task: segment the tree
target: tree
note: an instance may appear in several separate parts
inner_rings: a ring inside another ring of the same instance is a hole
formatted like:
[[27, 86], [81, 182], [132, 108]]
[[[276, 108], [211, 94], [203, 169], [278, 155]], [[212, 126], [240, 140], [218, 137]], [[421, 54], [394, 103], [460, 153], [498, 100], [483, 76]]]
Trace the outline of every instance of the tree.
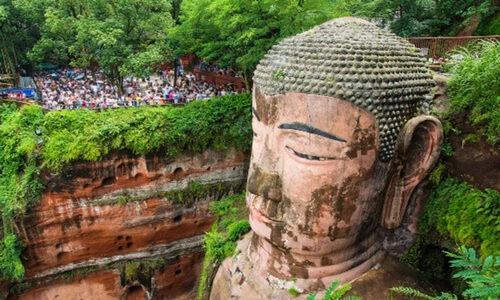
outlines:
[[30, 53], [33, 61], [40, 61], [47, 59], [65, 64], [71, 61], [72, 66], [91, 69], [94, 62], [102, 67], [107, 77], [122, 91], [121, 83], [124, 75], [132, 73], [142, 77], [148, 69], [153, 69], [170, 57], [171, 52], [167, 42], [167, 32], [174, 24], [171, 14], [171, 0], [121, 0], [117, 1], [109, 0], [53, 0], [52, 5], [45, 7], [45, 19], [41, 29], [42, 36]]
[[0, 57], [1, 73], [5, 73], [15, 77], [32, 71], [31, 64], [26, 55], [28, 51], [33, 45], [39, 37], [39, 32], [35, 21], [36, 17], [25, 15], [15, 4], [12, 0], [0, 0]]
[[182, 4], [181, 17], [182, 24], [173, 32], [174, 36], [180, 43], [180, 47], [203, 58], [207, 61], [216, 61], [222, 66], [227, 66], [239, 71], [248, 86], [255, 67], [270, 47], [284, 38], [306, 30], [331, 18], [342, 15], [341, 11], [335, 10], [335, 4], [343, 1], [311, 0], [286, 0], [282, 1], [270, 0], [251, 1], [245, 0], [184, 0]]
[[430, 36], [455, 35], [468, 26], [474, 27], [478, 24], [488, 20], [492, 17], [498, 16], [500, 1], [496, 0], [382, 0], [345, 0], [349, 11], [353, 15], [377, 21], [383, 26], [387, 26], [399, 36]]

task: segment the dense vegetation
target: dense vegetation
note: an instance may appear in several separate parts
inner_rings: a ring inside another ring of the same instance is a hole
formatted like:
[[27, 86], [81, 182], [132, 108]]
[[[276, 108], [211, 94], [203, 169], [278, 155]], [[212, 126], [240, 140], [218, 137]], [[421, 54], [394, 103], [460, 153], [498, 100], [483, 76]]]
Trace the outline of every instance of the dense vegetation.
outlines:
[[201, 152], [208, 148], [220, 150], [232, 147], [247, 152], [251, 146], [250, 109], [250, 95], [242, 94], [191, 103], [183, 107], [148, 107], [126, 108], [98, 112], [89, 110], [57, 111], [44, 114], [42, 108], [35, 106], [27, 106], [19, 110], [14, 106], [0, 106], [0, 207], [3, 228], [0, 245], [0, 273], [2, 278], [22, 278], [25, 272], [19, 257], [22, 247], [15, 234], [15, 222], [23, 217], [27, 209], [35, 202], [43, 187], [40, 182], [38, 176], [42, 168], [48, 168], [55, 171], [61, 170], [62, 166], [76, 160], [98, 161], [113, 151], [130, 151], [139, 155], [160, 151], [164, 151], [165, 155], [174, 156], [185, 151]]
[[215, 214], [217, 218], [211, 229], [206, 235], [204, 239], [205, 258], [204, 259], [202, 272], [198, 289], [198, 299], [202, 299], [204, 294], [210, 290], [211, 282], [213, 279], [210, 275], [215, 268], [215, 271], [225, 258], [233, 255], [236, 247], [236, 241], [246, 233], [250, 231], [250, 226], [247, 220], [247, 212], [245, 204], [245, 192], [241, 194], [225, 197], [219, 201], [210, 203], [210, 210]]
[[426, 205], [425, 213], [422, 217], [421, 224], [422, 235], [429, 234], [429, 231], [437, 230], [442, 236], [451, 238], [456, 242], [471, 247], [479, 249], [482, 257], [493, 255], [500, 253], [500, 242], [498, 238], [500, 235], [500, 193], [494, 190], [488, 189], [481, 191], [477, 189], [471, 188], [465, 183], [460, 182], [452, 178], [448, 178], [434, 186], [431, 197]]
[[229, 0], [132, 0], [113, 1], [109, 0], [1, 0], [0, 5], [0, 57], [1, 73], [22, 73], [23, 68], [30, 74], [40, 62], [48, 61], [54, 64], [94, 69], [97, 65], [102, 67], [107, 77], [118, 85], [123, 76], [133, 73], [140, 77], [156, 69], [164, 62], [176, 62], [175, 58], [183, 54], [194, 53], [207, 61], [217, 61], [221, 66], [236, 69], [248, 84], [257, 63], [272, 45], [285, 38], [308, 29], [331, 18], [343, 16], [356, 16], [372, 20], [387, 27], [400, 36], [452, 36], [462, 32], [468, 34], [476, 29], [478, 34], [500, 34], [500, 6], [498, 0], [336, 0], [288, 0], [284, 1], [268, 0], [257, 1]]
[[460, 48], [456, 54], [464, 58], [452, 62], [451, 70], [454, 74], [449, 83], [449, 92], [451, 108], [450, 112], [451, 116], [457, 113], [468, 113], [468, 117], [472, 124], [477, 126], [479, 130], [477, 137], [472, 136], [468, 139], [476, 139], [481, 136], [485, 136], [490, 144], [494, 145], [500, 142], [500, 83], [497, 78], [500, 78], [500, 43], [496, 42], [483, 42], [470, 49]]

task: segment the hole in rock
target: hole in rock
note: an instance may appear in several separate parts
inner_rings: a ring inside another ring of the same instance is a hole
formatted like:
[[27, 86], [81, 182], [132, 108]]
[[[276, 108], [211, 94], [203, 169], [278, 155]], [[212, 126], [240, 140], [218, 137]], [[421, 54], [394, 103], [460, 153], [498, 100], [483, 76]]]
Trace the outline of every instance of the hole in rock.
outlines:
[[139, 179], [144, 177], [145, 176], [141, 173], [137, 173], [135, 176], [136, 179]]
[[198, 220], [196, 220], [195, 219], [194, 224], [197, 224], [198, 222]]
[[134, 244], [130, 242], [128, 243], [127, 244], [127, 248], [131, 248], [133, 245]]
[[175, 169], [174, 172], [174, 176], [176, 177], [180, 176], [180, 175], [183, 171], [184, 170], [180, 167], [179, 167]]
[[124, 250], [123, 249], [123, 246], [119, 246], [117, 250], [120, 251]]
[[157, 229], [157, 227], [154, 227], [155, 232]]
[[210, 165], [209, 167], [206, 168], [207, 171], [210, 171], [211, 169]]
[[236, 167], [233, 167], [233, 171], [237, 170], [236, 169]]
[[85, 184], [83, 188], [86, 189], [91, 188], [91, 185], [89, 184]]
[[173, 221], [175, 222], [173, 223], [177, 223], [181, 221], [182, 219], [182, 215], [177, 215], [179, 216], [174, 217]]
[[128, 300], [145, 299], [144, 294], [145, 294], [144, 289], [142, 286], [131, 286], [128, 291], [126, 298]]
[[126, 236], [126, 240], [129, 241], [131, 240], [131, 236]]
[[116, 178], [114, 177], [108, 177], [104, 179], [103, 178], [102, 185], [106, 187], [109, 186], [113, 186], [116, 182]]
[[119, 240], [123, 239], [123, 236], [120, 235], [119, 237], [118, 235], [116, 239]]
[[67, 258], [69, 257], [69, 253], [67, 252], [62, 251], [64, 252], [59, 252], [57, 255], [57, 260], [59, 261], [63, 261]]
[[175, 276], [177, 276], [181, 274], [183, 272], [180, 270], [176, 270], [175, 272]]
[[58, 249], [63, 245], [60, 243], [59, 243], [55, 245], [55, 248]]

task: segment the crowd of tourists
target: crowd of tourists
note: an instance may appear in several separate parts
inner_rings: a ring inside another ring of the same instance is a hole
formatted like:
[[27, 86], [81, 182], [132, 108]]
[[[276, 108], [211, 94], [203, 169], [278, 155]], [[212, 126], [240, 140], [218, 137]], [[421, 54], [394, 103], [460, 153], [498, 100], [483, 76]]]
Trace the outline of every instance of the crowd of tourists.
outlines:
[[112, 108], [129, 106], [158, 105], [184, 103], [197, 100], [206, 100], [214, 97], [237, 93], [230, 84], [218, 85], [196, 80], [195, 76], [188, 72], [178, 72], [177, 84], [173, 83], [174, 79], [173, 72], [165, 71], [160, 71], [151, 76], [140, 78], [128, 77], [124, 78], [122, 91], [114, 84], [108, 80], [99, 69], [93, 76], [78, 69], [64, 69], [55, 71], [45, 71], [38, 73], [35, 77], [36, 87], [35, 100], [45, 108], [59, 110], [63, 109], [96, 108]]
[[213, 63], [210, 63], [202, 62], [198, 64], [198, 67], [203, 70], [224, 75], [230, 75], [228, 76], [238, 77], [238, 76], [237, 72], [236, 72], [230, 68], [226, 67], [220, 67], [217, 62]]

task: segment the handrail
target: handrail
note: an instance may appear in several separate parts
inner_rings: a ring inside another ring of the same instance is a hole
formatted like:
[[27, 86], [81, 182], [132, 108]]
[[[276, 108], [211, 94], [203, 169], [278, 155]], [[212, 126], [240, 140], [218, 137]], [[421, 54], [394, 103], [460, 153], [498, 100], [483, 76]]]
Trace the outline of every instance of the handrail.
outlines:
[[441, 61], [452, 52], [456, 47], [461, 46], [466, 47], [472, 43], [476, 41], [483, 40], [500, 40], [500, 35], [493, 35], [489, 36], [469, 36], [447, 37], [410, 37], [406, 38], [409, 42], [415, 45], [415, 47], [420, 48], [422, 52], [426, 57], [432, 61]]

